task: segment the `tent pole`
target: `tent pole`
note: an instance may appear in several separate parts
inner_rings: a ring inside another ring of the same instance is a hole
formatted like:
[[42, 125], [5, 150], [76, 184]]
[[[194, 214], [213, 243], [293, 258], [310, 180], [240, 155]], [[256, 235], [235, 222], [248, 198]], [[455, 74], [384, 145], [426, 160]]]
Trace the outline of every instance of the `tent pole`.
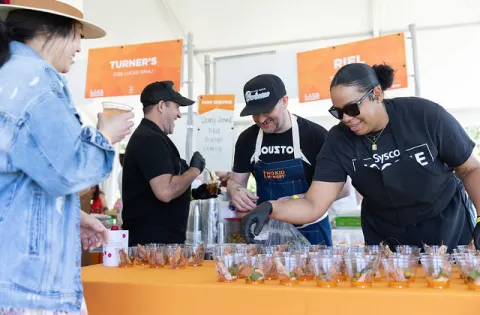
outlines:
[[414, 73], [415, 91], [415, 96], [420, 97], [421, 95], [421, 89], [419, 77], [418, 53], [417, 38], [417, 31], [416, 26], [415, 24], [411, 24], [407, 27], [409, 27], [411, 37], [412, 45]]
[[[190, 31], [187, 36], [187, 65], [188, 87], [188, 98], [193, 100], [193, 61], [194, 55], [193, 48], [193, 35]], [[186, 151], [185, 160], [189, 161], [193, 153], [193, 127], [194, 129], [193, 122], [193, 111], [192, 106], [188, 106], [187, 128]]]

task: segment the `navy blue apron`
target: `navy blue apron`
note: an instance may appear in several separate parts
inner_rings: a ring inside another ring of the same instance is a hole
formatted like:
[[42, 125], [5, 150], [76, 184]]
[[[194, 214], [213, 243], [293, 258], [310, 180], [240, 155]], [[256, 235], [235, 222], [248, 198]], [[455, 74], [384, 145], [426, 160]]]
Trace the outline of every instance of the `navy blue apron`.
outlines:
[[[390, 245], [396, 245], [400, 243], [406, 245], [415, 245], [421, 247], [425, 244], [438, 245], [443, 244], [447, 245], [450, 252], [458, 245], [468, 244], [472, 239], [473, 228], [471, 222], [469, 207], [469, 200], [462, 182], [454, 173], [443, 170], [428, 169], [409, 156], [405, 149], [405, 130], [388, 102], [385, 105], [396, 144], [400, 154], [396, 162], [382, 170], [374, 168], [359, 166], [351, 176], [353, 185], [363, 197], [361, 220], [366, 244], [374, 245], [384, 241]], [[368, 157], [362, 156], [365, 144], [362, 138], [347, 132], [353, 144], [354, 142], [358, 161]]]
[[[276, 200], [283, 197], [307, 193], [309, 186], [306, 180], [303, 165], [303, 161], [310, 164], [309, 160], [301, 153], [297, 117], [290, 114], [292, 124], [292, 128], [294, 159], [284, 161], [268, 163], [262, 162], [259, 158], [261, 154], [261, 147], [263, 139], [263, 130], [260, 128], [257, 138], [254, 156], [255, 165], [253, 174], [256, 180], [258, 201], [257, 204], [270, 200]], [[332, 238], [328, 215], [326, 214], [317, 221], [309, 224], [295, 226], [310, 243], [315, 245], [319, 244], [332, 245]]]

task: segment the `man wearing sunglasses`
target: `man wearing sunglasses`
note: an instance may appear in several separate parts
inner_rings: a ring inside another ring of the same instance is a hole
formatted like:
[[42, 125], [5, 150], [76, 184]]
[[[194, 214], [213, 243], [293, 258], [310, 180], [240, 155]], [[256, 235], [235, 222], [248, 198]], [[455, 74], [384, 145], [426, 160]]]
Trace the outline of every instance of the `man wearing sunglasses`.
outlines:
[[191, 106], [195, 102], [182, 96], [171, 81], [163, 81], [149, 84], [143, 91], [141, 95], [141, 100], [145, 117], [130, 138], [125, 152], [122, 185], [123, 208], [122, 212], [123, 224], [123, 229], [129, 230], [129, 246], [152, 243], [184, 243], [191, 196], [191, 184], [204, 169], [205, 161], [198, 151], [194, 153], [189, 165], [181, 157], [175, 145], [168, 136], [173, 133], [176, 119], [181, 118], [180, 106]]
[[[239, 137], [236, 144], [233, 170], [228, 181], [227, 190], [235, 207], [239, 210], [244, 210], [248, 211], [254, 209], [257, 203], [273, 199], [302, 198], [310, 185], [314, 175], [314, 164], [317, 156], [324, 143], [327, 131], [319, 125], [303, 118], [293, 115], [287, 110], [288, 98], [284, 84], [279, 77], [271, 74], [262, 74], [250, 80], [244, 87], [244, 91], [246, 106], [241, 113], [241, 117], [252, 115], [255, 124], [244, 131]], [[297, 225], [297, 229], [305, 236], [310, 243], [332, 245], [331, 232], [327, 212], [320, 217], [304, 224]], [[250, 193], [246, 188], [250, 174], [254, 175], [257, 186], [257, 195]], [[345, 197], [348, 193], [347, 189], [340, 197]]]
[[425, 99], [412, 97], [384, 99], [384, 91], [394, 83], [394, 70], [387, 65], [370, 66], [359, 63], [342, 67], [333, 78], [330, 89], [333, 106], [329, 112], [342, 122], [330, 130], [325, 144], [317, 159], [315, 178], [304, 199], [299, 200], [263, 202], [242, 220], [243, 230], [248, 241], [254, 241], [250, 231], [251, 225], [256, 224], [255, 234], [260, 232], [268, 217], [282, 221], [299, 224], [311, 221], [323, 216], [342, 188], [348, 175], [352, 178], [353, 185], [363, 197], [362, 208], [362, 228], [366, 243], [372, 245], [385, 242], [389, 245], [404, 244], [422, 247], [424, 243], [431, 245], [447, 245], [450, 252], [459, 245], [469, 244], [473, 239], [476, 247], [480, 248], [480, 218], [471, 215], [469, 195], [478, 211], [480, 207], [480, 164], [472, 154], [475, 144], [468, 136], [460, 124], [441, 106]]

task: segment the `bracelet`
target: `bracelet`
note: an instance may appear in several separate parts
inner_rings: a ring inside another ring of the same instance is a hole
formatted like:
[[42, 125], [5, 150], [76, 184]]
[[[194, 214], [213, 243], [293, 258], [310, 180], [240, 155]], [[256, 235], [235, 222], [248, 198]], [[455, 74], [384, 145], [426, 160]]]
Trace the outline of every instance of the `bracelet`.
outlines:
[[480, 223], [480, 216], [476, 218], [476, 224]]
[[[299, 199], [299, 196], [296, 194], [292, 196], [292, 199]], [[477, 220], [478, 220], [478, 219], [477, 218]]]

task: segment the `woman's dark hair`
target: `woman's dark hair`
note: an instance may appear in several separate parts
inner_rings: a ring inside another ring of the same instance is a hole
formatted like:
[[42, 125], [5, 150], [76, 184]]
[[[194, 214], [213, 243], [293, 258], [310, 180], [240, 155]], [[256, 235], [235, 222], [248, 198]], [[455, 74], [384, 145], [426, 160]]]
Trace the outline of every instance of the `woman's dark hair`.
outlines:
[[[33, 39], [36, 35], [44, 33], [47, 37], [46, 44], [56, 37], [60, 37], [65, 38], [75, 34], [75, 27], [78, 22], [73, 19], [48, 13], [21, 9], [11, 11], [8, 15], [5, 21], [0, 21], [0, 67], [4, 65], [10, 58], [10, 52], [9, 43], [12, 41], [18, 41], [24, 43], [29, 40]], [[4, 4], [6, 0], [0, 0], [0, 4]]]
[[340, 85], [349, 86], [356, 86], [360, 92], [367, 92], [371, 89], [379, 85], [380, 85], [383, 91], [387, 90], [393, 83], [395, 71], [388, 64], [375, 65], [372, 67], [363, 63], [353, 63], [344, 66], [336, 73], [331, 83], [330, 88], [331, 89], [336, 86]]

